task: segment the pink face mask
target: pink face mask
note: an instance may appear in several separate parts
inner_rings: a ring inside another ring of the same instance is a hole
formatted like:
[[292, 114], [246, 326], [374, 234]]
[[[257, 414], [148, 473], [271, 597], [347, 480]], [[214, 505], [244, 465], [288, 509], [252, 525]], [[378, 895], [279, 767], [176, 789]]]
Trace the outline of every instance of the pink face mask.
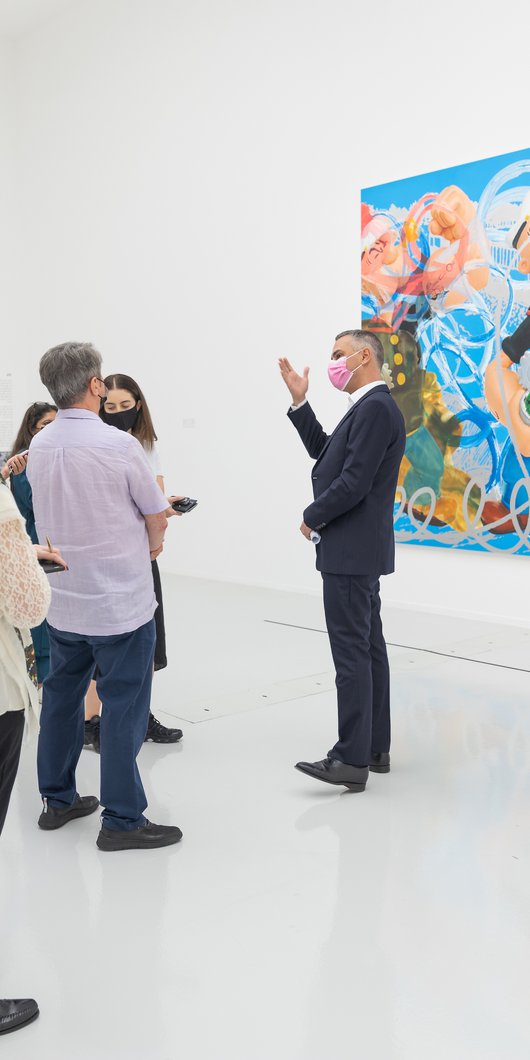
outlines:
[[353, 375], [361, 366], [363, 362], [351, 371], [347, 367], [347, 361], [351, 358], [345, 356], [331, 361], [328, 366], [328, 376], [333, 386], [342, 392], [348, 384]]

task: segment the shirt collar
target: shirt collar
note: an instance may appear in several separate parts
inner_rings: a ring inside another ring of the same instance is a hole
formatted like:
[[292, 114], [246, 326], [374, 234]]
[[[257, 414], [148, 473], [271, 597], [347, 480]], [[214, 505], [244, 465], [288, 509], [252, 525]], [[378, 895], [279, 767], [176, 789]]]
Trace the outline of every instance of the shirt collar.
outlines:
[[57, 419], [63, 419], [70, 418], [75, 419], [92, 418], [100, 421], [100, 418], [97, 413], [94, 413], [87, 409], [79, 408], [69, 408], [65, 409], [60, 409], [57, 414]]
[[371, 382], [361, 387], [353, 393], [347, 396], [350, 406], [353, 406], [373, 388], [385, 385], [383, 379]]

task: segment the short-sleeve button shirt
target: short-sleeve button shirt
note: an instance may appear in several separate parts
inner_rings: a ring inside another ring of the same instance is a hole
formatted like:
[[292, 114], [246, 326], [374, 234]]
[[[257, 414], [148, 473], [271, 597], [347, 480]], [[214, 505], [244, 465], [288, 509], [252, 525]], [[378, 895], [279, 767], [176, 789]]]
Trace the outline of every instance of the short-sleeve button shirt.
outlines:
[[50, 575], [52, 599], [47, 621], [58, 630], [96, 636], [110, 636], [133, 631], [150, 620], [156, 610], [147, 531], [144, 516], [163, 512], [169, 504], [155, 481], [141, 445], [132, 435], [107, 425], [95, 414], [85, 409], [73, 408], [59, 411], [54, 421], [32, 439], [26, 472], [31, 485], [37, 533], [41, 544], [48, 538], [61, 552], [69, 567], [69, 571]]

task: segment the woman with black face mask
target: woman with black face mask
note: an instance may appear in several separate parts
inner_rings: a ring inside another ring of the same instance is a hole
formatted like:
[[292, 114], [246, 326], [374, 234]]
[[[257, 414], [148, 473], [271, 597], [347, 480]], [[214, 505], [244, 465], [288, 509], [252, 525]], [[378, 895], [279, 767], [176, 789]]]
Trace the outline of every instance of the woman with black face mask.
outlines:
[[[165, 492], [160, 458], [156, 445], [157, 438], [147, 403], [139, 386], [129, 375], [115, 374], [107, 377], [104, 381], [107, 391], [107, 396], [101, 407], [100, 415], [103, 421], [109, 425], [133, 434], [141, 444], [159, 487]], [[158, 604], [154, 615], [156, 628], [156, 640], [154, 664], [155, 671], [167, 667], [167, 661], [162, 592], [159, 569], [155, 559], [152, 563], [155, 596]], [[96, 689], [96, 682], [92, 681], [85, 702], [85, 746], [92, 746], [99, 752], [100, 739], [99, 720], [101, 705]], [[164, 727], [150, 712], [146, 740], [161, 743], [176, 743], [183, 735], [181, 729]], [[177, 515], [170, 507], [166, 515]]]

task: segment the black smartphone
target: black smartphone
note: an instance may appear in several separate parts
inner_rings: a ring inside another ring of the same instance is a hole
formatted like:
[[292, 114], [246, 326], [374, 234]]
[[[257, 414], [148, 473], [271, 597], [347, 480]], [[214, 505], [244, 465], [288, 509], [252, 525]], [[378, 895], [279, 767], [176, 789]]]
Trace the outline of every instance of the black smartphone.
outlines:
[[45, 574], [49, 574], [64, 571], [64, 567], [57, 563], [51, 560], [39, 559], [38, 561]]
[[198, 500], [189, 497], [185, 497], [180, 500], [173, 502], [172, 507], [175, 511], [184, 514], [190, 511], [197, 506]]

